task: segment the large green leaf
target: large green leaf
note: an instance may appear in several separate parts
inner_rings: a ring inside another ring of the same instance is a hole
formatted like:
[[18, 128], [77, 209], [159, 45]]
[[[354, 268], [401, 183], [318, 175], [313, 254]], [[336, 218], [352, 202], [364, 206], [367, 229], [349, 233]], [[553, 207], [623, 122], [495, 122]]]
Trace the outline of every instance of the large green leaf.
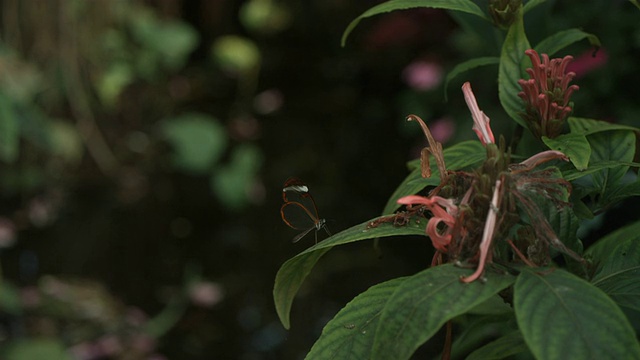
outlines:
[[363, 240], [400, 235], [420, 235], [425, 234], [425, 222], [417, 223], [411, 223], [405, 226], [399, 227], [395, 227], [390, 224], [382, 224], [374, 228], [367, 228], [370, 221], [354, 226], [330, 237], [309, 248], [285, 262], [279, 270], [276, 276], [273, 293], [276, 310], [281, 321], [285, 328], [289, 328], [290, 324], [290, 311], [293, 300], [302, 283], [318, 260], [325, 253], [335, 246]]
[[585, 135], [571, 133], [569, 134], [564, 134], [552, 139], [545, 136], [541, 137], [543, 141], [550, 149], [559, 151], [567, 155], [574, 166], [581, 171], [587, 169], [591, 153], [591, 147]]
[[617, 202], [621, 201], [629, 197], [640, 196], [640, 179], [636, 179], [636, 181], [629, 183], [624, 184], [613, 188], [611, 190], [607, 195], [607, 199], [609, 203], [613, 204]]
[[376, 331], [371, 359], [409, 359], [416, 349], [430, 338], [449, 320], [468, 311], [513, 283], [514, 277], [507, 275], [491, 272], [487, 274], [487, 281], [483, 283], [479, 281], [467, 284], [460, 281], [460, 276], [469, 276], [474, 270], [456, 267], [451, 264], [447, 264], [425, 270], [408, 278], [399, 285], [382, 310]]
[[529, 352], [529, 350], [520, 332], [518, 330], [501, 337], [481, 347], [469, 355], [465, 360], [496, 360], [505, 358], [522, 353]]
[[595, 266], [594, 275], [591, 282], [601, 289], [620, 305], [640, 311], [640, 220], [630, 225], [621, 228], [601, 239], [588, 249], [586, 254], [590, 256]]
[[560, 359], [640, 359], [640, 348], [633, 329], [620, 308], [602, 291], [584, 280], [561, 269], [549, 269], [538, 272], [525, 269], [517, 279], [514, 290], [514, 304], [517, 322], [527, 344], [536, 358], [548, 360]]
[[[428, 186], [434, 186], [440, 184], [440, 173], [434, 160], [430, 162], [432, 174], [431, 178], [422, 178], [419, 160], [414, 160], [408, 164], [413, 170], [394, 192], [385, 206], [382, 214], [389, 214], [394, 212], [399, 206], [396, 201], [402, 197], [415, 194]], [[476, 140], [471, 140], [458, 143], [444, 150], [443, 154], [447, 170], [460, 170], [477, 164], [486, 159], [486, 152], [482, 144]]]
[[406, 278], [398, 278], [374, 286], [356, 297], [341, 310], [324, 328], [321, 335], [312, 348], [306, 359], [367, 359], [371, 358], [371, 353], [380, 315], [389, 298], [397, 288]]
[[472, 69], [482, 66], [490, 65], [499, 64], [500, 59], [497, 57], [481, 57], [468, 60], [457, 65], [447, 74], [444, 84], [444, 91], [445, 101], [447, 101], [447, 91], [449, 82], [454, 78], [459, 75]]
[[640, 167], [640, 163], [632, 162], [609, 160], [600, 161], [589, 163], [588, 168], [584, 170], [580, 171], [574, 168], [568, 169], [563, 171], [563, 178], [568, 181], [572, 181], [582, 177], [604, 169], [618, 167], [622, 166], [631, 167]]
[[346, 40], [351, 32], [358, 24], [362, 19], [373, 16], [397, 10], [402, 10], [416, 8], [435, 8], [459, 11], [475, 15], [487, 20], [486, 14], [471, 0], [391, 0], [373, 7], [366, 11], [351, 22], [343, 33], [341, 45], [345, 46]]
[[[588, 138], [591, 145], [592, 152], [590, 161], [615, 161], [632, 162], [635, 154], [635, 143], [636, 139], [635, 135], [632, 131], [622, 130], [614, 130], [616, 131], [600, 132], [591, 134]], [[607, 168], [593, 174], [593, 181], [600, 194], [600, 206], [605, 207], [609, 205], [609, 200], [607, 194], [621, 185], [621, 180], [630, 168], [627, 166], [619, 166], [617, 167]]]
[[521, 99], [517, 95], [521, 90], [518, 82], [524, 75], [523, 67], [524, 51], [531, 48], [525, 33], [521, 8], [518, 13], [516, 19], [509, 29], [502, 47], [500, 58], [498, 81], [499, 83], [499, 98], [502, 105], [505, 110], [510, 117], [519, 124], [526, 128], [526, 124], [519, 114], [524, 111], [524, 105]]
[[640, 128], [619, 124], [611, 123], [604, 121], [592, 119], [584, 118], [573, 117], [569, 117], [567, 121], [569, 125], [572, 134], [579, 134], [588, 135], [593, 134], [599, 132], [617, 130], [625, 130], [640, 131]]
[[550, 56], [556, 53], [562, 49], [574, 43], [586, 38], [592, 46], [600, 47], [601, 45], [599, 40], [595, 35], [584, 32], [578, 29], [569, 29], [567, 30], [560, 31], [543, 40], [534, 48], [538, 53], [542, 54], [544, 53]]

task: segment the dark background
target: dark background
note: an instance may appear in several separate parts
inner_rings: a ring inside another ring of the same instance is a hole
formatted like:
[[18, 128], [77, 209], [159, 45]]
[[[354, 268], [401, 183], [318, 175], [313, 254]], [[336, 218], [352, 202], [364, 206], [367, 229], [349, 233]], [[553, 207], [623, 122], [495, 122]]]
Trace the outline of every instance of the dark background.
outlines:
[[[14, 49], [23, 63], [39, 70], [48, 87], [19, 109], [25, 118], [36, 108], [43, 124], [60, 118], [77, 128], [77, 103], [81, 101], [65, 81], [65, 64], [79, 60], [86, 96], [97, 125], [120, 164], [105, 173], [90, 153], [83, 150], [80, 162], [70, 164], [46, 151], [23, 127], [18, 158], [1, 163], [3, 227], [16, 238], [14, 244], [1, 249], [3, 280], [21, 291], [40, 287], [46, 275], [102, 284], [116, 301], [153, 317], [166, 307], [169, 297], [185, 286], [185, 269], [196, 265], [203, 280], [214, 284], [224, 297], [206, 306], [190, 303], [168, 332], [160, 336], [150, 352], [174, 359], [303, 359], [327, 321], [352, 298], [376, 283], [424, 269], [431, 260], [430, 243], [424, 238], [385, 238], [380, 256], [367, 241], [336, 248], [323, 257], [304, 284], [293, 305], [291, 330], [285, 330], [276, 316], [271, 293], [276, 272], [285, 261], [314, 243], [313, 234], [291, 245], [295, 232], [280, 220], [282, 182], [293, 175], [306, 181], [333, 234], [379, 215], [393, 190], [407, 174], [406, 162], [416, 157], [425, 141], [417, 125], [404, 123], [404, 116], [415, 112], [430, 123], [446, 117], [456, 131], [444, 144], [472, 138], [471, 123], [459, 89], [463, 81], [471, 81], [482, 108], [492, 119], [492, 126], [508, 135], [512, 128], [497, 102], [496, 69], [489, 67], [474, 70], [450, 82], [446, 103], [442, 81], [429, 90], [418, 90], [403, 80], [403, 70], [415, 60], [438, 64], [444, 73], [470, 57], [497, 55], [491, 40], [465, 32], [447, 12], [435, 10], [402, 11], [363, 20], [342, 48], [339, 40], [350, 21], [379, 1], [274, 1], [287, 11], [290, 19], [283, 25], [253, 29], [237, 15], [249, 1], [227, 0], [205, 1], [162, 0], [132, 3], [154, 12], [160, 20], [180, 20], [196, 31], [200, 39], [181, 67], [156, 70], [152, 77], [136, 77], [120, 92], [111, 108], [96, 101], [95, 79], [109, 64], [91, 51], [103, 47], [105, 28], [129, 33], [115, 20], [108, 1], [86, 2], [81, 9], [68, 9], [84, 2], [23, 2], [2, 0], [3, 50]], [[600, 37], [608, 58], [607, 66], [594, 68], [577, 77], [576, 115], [638, 125], [637, 66], [640, 43], [636, 9], [626, 2], [549, 2], [526, 18], [532, 44], [560, 29], [579, 27]], [[209, 174], [194, 174], [177, 169], [170, 163], [172, 148], [156, 133], [160, 120], [194, 111], [210, 115], [223, 125], [230, 142], [218, 163], [231, 163], [233, 149], [246, 144], [257, 150], [261, 160], [249, 171], [251, 178], [235, 204], [226, 203], [209, 183], [220, 168], [214, 166]], [[238, 77], [225, 71], [211, 54], [212, 44], [221, 36], [234, 34], [253, 41], [261, 54], [258, 80], [243, 93]], [[17, 316], [6, 310], [0, 344], [44, 334], [72, 347], [67, 333], [69, 320], [54, 311], [33, 310]], [[65, 52], [66, 34], [59, 30], [66, 11], [75, 11], [79, 49], [76, 59]], [[268, 114], [256, 110], [254, 99], [266, 90], [279, 95], [283, 103]], [[148, 135], [151, 145], [142, 153], [129, 150], [125, 140], [138, 131]], [[591, 53], [593, 49], [584, 41], [559, 55]], [[43, 331], [32, 319], [53, 319], [54, 331]], [[440, 345], [434, 340], [420, 354], [438, 354]], [[33, 222], [40, 203], [48, 221]], [[30, 184], [24, 172], [39, 168]], [[124, 351], [113, 357], [135, 356]], [[82, 340], [90, 343], [100, 334]]]

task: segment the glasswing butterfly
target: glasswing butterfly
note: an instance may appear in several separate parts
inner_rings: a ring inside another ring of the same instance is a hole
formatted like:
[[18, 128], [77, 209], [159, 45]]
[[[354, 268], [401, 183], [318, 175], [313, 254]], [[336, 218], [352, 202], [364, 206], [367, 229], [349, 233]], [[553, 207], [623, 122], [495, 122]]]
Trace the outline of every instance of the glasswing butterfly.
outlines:
[[298, 178], [293, 177], [288, 179], [283, 186], [282, 195], [284, 203], [281, 208], [281, 216], [283, 221], [290, 227], [297, 230], [302, 230], [302, 232], [292, 239], [295, 244], [310, 232], [315, 229], [316, 241], [317, 244], [317, 232], [323, 228], [329, 236], [332, 236], [326, 225], [326, 220], [319, 218], [317, 208], [314, 200], [310, 193], [307, 185]]

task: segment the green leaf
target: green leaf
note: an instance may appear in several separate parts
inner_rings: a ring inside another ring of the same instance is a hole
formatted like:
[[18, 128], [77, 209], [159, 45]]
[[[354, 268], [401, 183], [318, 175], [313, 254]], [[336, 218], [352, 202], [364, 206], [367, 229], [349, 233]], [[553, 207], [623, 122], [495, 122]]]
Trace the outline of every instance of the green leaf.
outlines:
[[540, 42], [534, 49], [540, 54], [546, 53], [550, 56], [556, 53], [562, 49], [574, 43], [586, 38], [592, 46], [600, 47], [601, 45], [599, 40], [595, 35], [584, 32], [578, 29], [567, 29], [569, 30], [560, 31], [548, 37]]
[[621, 201], [629, 197], [640, 196], [640, 180], [633, 181], [634, 182], [617, 186], [618, 187], [614, 187], [608, 192], [607, 197], [608, 202], [611, 204]]
[[517, 279], [514, 290], [514, 304], [517, 322], [527, 344], [536, 358], [548, 360], [559, 359], [640, 359], [640, 348], [633, 329], [619, 307], [601, 290], [578, 277], [560, 269], [547, 269], [539, 273], [525, 269]]
[[320, 337], [313, 346], [306, 359], [367, 359], [371, 358], [371, 353], [380, 315], [389, 298], [397, 288], [407, 278], [398, 278], [374, 286], [359, 295], [346, 305], [324, 328]]
[[493, 341], [481, 347], [469, 355], [465, 360], [496, 360], [505, 358], [522, 353], [529, 352], [529, 350], [520, 332], [518, 331], [514, 331]]
[[603, 169], [612, 168], [623, 166], [630, 167], [640, 167], [640, 163], [632, 162], [609, 160], [603, 160], [605, 161], [590, 162], [588, 168], [584, 170], [580, 171], [574, 168], [563, 171], [563, 178], [568, 181], [572, 181], [582, 177], [593, 173], [599, 171]]
[[524, 64], [523, 60], [525, 56], [524, 51], [530, 48], [528, 40], [525, 33], [521, 8], [517, 15], [516, 19], [509, 29], [502, 47], [500, 58], [498, 81], [499, 83], [499, 98], [502, 105], [505, 110], [510, 117], [519, 124], [526, 128], [526, 124], [519, 114], [524, 111], [524, 104], [517, 94], [521, 91], [518, 81], [523, 77], [524, 72], [523, 68]]
[[382, 224], [374, 228], [367, 228], [371, 221], [368, 221], [352, 227], [330, 237], [309, 248], [285, 262], [277, 273], [273, 293], [275, 306], [279, 317], [284, 327], [288, 329], [290, 325], [290, 310], [295, 296], [302, 283], [321, 256], [335, 246], [363, 240], [384, 237], [406, 235], [425, 235], [426, 222], [419, 223], [413, 223], [400, 227], [395, 227], [390, 224]]
[[0, 93], [0, 160], [8, 163], [12, 163], [18, 158], [20, 133], [19, 119], [18, 118], [13, 105], [9, 98], [2, 93]]
[[[590, 161], [615, 161], [632, 162], [635, 152], [635, 142], [636, 138], [633, 132], [625, 130], [614, 130], [616, 131], [592, 133], [588, 138], [591, 145], [592, 152]], [[595, 187], [600, 191], [600, 205], [604, 207], [608, 205], [609, 200], [607, 195], [612, 189], [616, 189], [620, 185], [620, 181], [630, 168], [627, 166], [619, 166], [617, 167], [607, 168], [593, 174], [593, 180]]]
[[160, 128], [165, 139], [172, 145], [174, 153], [172, 158], [174, 166], [181, 170], [191, 173], [202, 174], [207, 173], [215, 163], [222, 155], [227, 146], [228, 141], [225, 128], [215, 119], [205, 114], [192, 113], [190, 114], [184, 114], [177, 117], [161, 121]]
[[[396, 201], [404, 196], [416, 194], [427, 186], [437, 186], [440, 182], [440, 175], [434, 159], [430, 161], [432, 176], [429, 178], [423, 178], [421, 174], [420, 159], [409, 162], [409, 167], [415, 169], [403, 181], [391, 196], [384, 208], [383, 214], [390, 214], [400, 207]], [[443, 154], [447, 170], [460, 170], [477, 164], [486, 159], [486, 151], [481, 143], [475, 139], [458, 143], [444, 150]]]
[[523, 13], [525, 14], [531, 10], [539, 5], [540, 5], [547, 1], [545, 0], [531, 0], [526, 2], [523, 7]]
[[[460, 333], [455, 335], [451, 351], [451, 359], [462, 359], [464, 355], [470, 353], [498, 336], [503, 336], [509, 333], [518, 331], [515, 322], [515, 318], [513, 313], [513, 309], [510, 308], [510, 314], [478, 316], [462, 316], [458, 318], [462, 321]], [[494, 298], [499, 297], [499, 295], [494, 295]]]
[[542, 140], [550, 149], [559, 151], [567, 155], [574, 166], [581, 171], [587, 169], [591, 153], [591, 147], [585, 135], [571, 133], [561, 135], [553, 139], [543, 136]]
[[567, 121], [569, 125], [571, 133], [578, 134], [588, 135], [596, 133], [605, 131], [620, 130], [625, 130], [640, 131], [640, 128], [618, 124], [592, 119], [585, 118], [569, 117]]
[[471, 59], [457, 65], [447, 74], [444, 85], [444, 91], [445, 101], [447, 101], [447, 91], [449, 82], [454, 78], [459, 75], [472, 69], [482, 66], [497, 64], [499, 64], [500, 59], [497, 57], [481, 57], [479, 58]]
[[604, 291], [619, 305], [640, 311], [640, 221], [619, 229], [599, 240], [586, 251], [595, 266], [594, 275], [591, 282]]
[[398, 287], [388, 301], [381, 314], [374, 340], [372, 355], [371, 359], [409, 359], [415, 350], [430, 338], [449, 320], [468, 311], [513, 283], [515, 277], [491, 272], [487, 274], [487, 282], [483, 283], [478, 281], [467, 284], [460, 281], [460, 277], [470, 275], [474, 269], [464, 269], [448, 264], [430, 268], [408, 278]]
[[471, 0], [391, 0], [373, 7], [366, 11], [351, 22], [343, 33], [341, 44], [344, 48], [347, 39], [349, 35], [362, 19], [373, 16], [397, 10], [402, 10], [416, 8], [434, 8], [458, 11], [475, 15], [488, 21], [486, 14]]

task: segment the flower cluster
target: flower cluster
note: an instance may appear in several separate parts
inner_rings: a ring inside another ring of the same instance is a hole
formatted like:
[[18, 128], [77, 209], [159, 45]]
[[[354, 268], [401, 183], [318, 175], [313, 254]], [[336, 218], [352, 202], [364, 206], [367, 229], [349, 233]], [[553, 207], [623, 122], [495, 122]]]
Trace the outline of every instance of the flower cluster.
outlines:
[[536, 137], [546, 136], [554, 139], [562, 132], [563, 124], [572, 111], [572, 104], [569, 100], [573, 92], [580, 88], [576, 85], [568, 85], [575, 76], [574, 72], [566, 72], [567, 65], [572, 61], [573, 56], [567, 56], [550, 60], [547, 54], [542, 54], [542, 62], [536, 50], [529, 49], [524, 52], [531, 59], [532, 67], [527, 69], [530, 79], [526, 80], [522, 79], [517, 81], [523, 90], [517, 94], [525, 103], [525, 112], [522, 116], [529, 128]]
[[[512, 164], [503, 139], [497, 145], [489, 125], [490, 120], [479, 108], [469, 83], [465, 83], [462, 88], [466, 102], [471, 112], [474, 122], [473, 129], [486, 149], [487, 157], [483, 164], [472, 172], [458, 171], [447, 171], [441, 144], [434, 140], [426, 124], [417, 116], [411, 115], [406, 119], [420, 123], [429, 144], [422, 156], [422, 174], [426, 177], [431, 176], [428, 157], [434, 155], [440, 175], [440, 184], [426, 196], [411, 195], [399, 199], [398, 203], [407, 206], [408, 210], [421, 209], [420, 214], [431, 215], [427, 224], [426, 233], [436, 250], [432, 265], [443, 263], [443, 258], [453, 262], [465, 262], [477, 264], [475, 273], [460, 280], [467, 283], [482, 278], [486, 265], [492, 262], [497, 239], [503, 239], [511, 248], [512, 257], [532, 266], [545, 265], [549, 260], [548, 247], [551, 246], [581, 261], [579, 256], [566, 247], [558, 238], [538, 206], [538, 196], [559, 206], [566, 206], [571, 185], [559, 176], [553, 167], [537, 169], [539, 165], [552, 160], [569, 161], [563, 153], [551, 150], [539, 153], [522, 162]], [[529, 223], [523, 223], [518, 213], [519, 209], [528, 215]], [[518, 224], [518, 236], [511, 231]], [[516, 242], [510, 240], [511, 236], [517, 236]], [[506, 248], [501, 254], [509, 252]]]

